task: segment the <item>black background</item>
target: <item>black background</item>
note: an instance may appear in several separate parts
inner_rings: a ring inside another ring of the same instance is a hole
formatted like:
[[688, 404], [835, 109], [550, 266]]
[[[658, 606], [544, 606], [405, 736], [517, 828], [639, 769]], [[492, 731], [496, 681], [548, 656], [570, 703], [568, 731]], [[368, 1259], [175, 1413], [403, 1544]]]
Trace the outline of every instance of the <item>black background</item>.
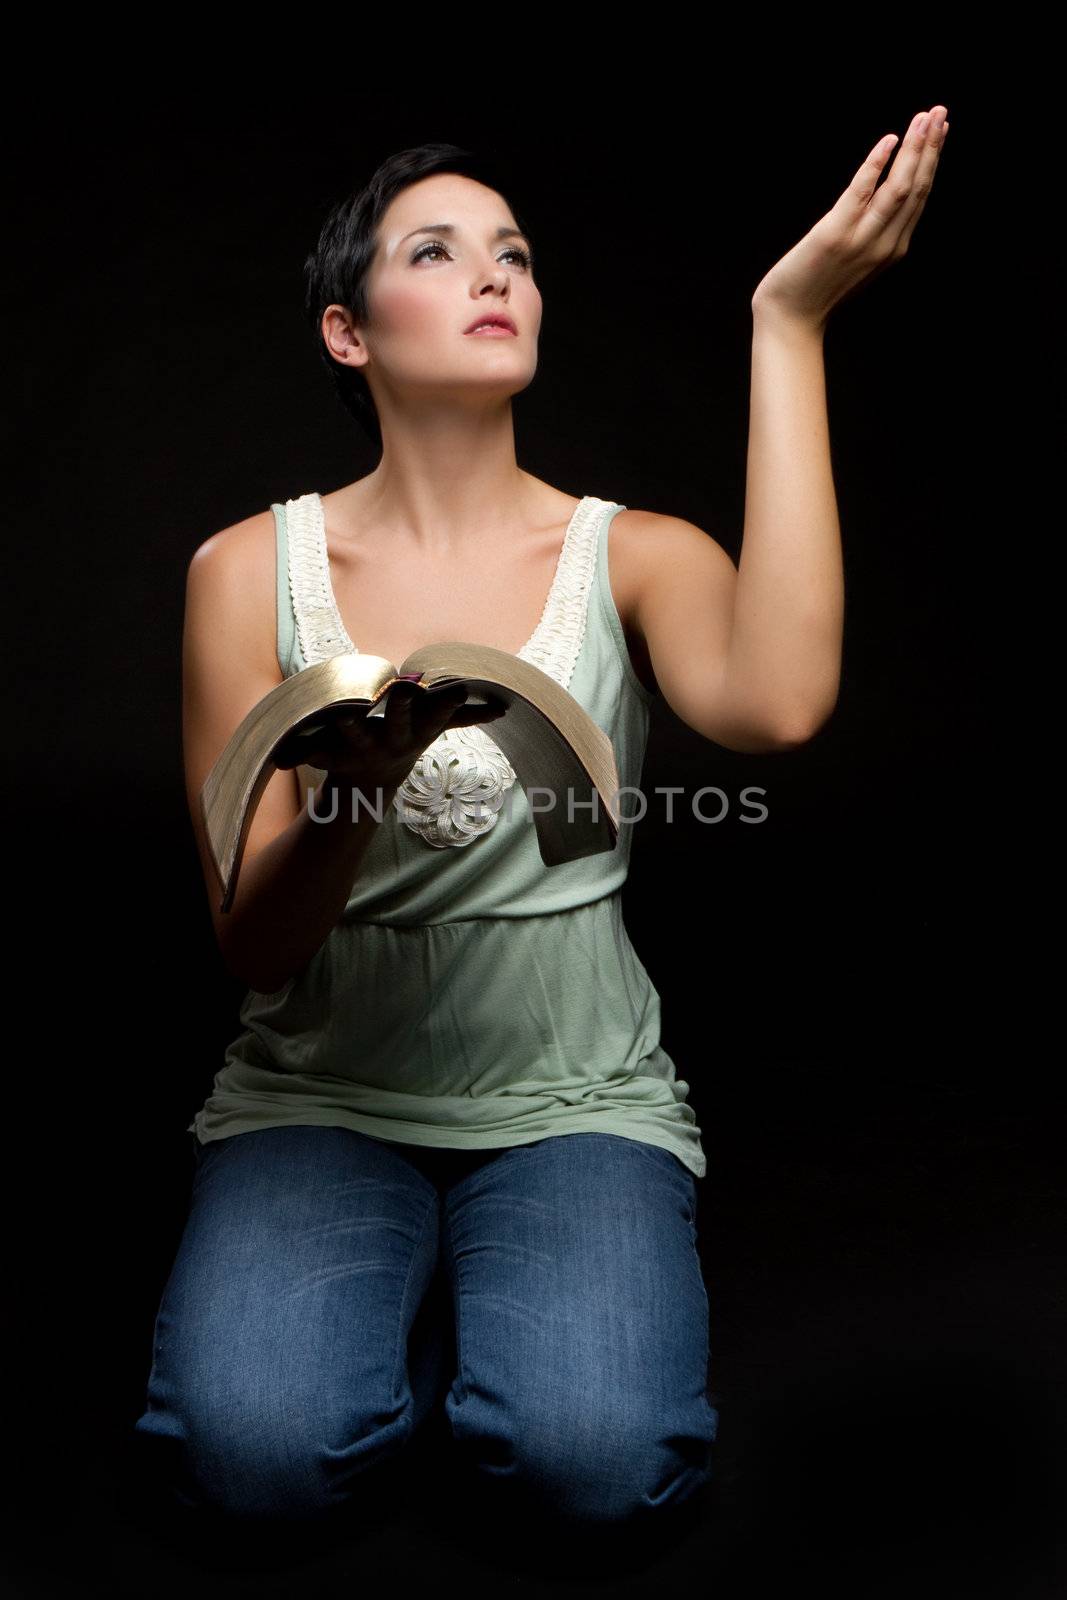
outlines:
[[[519, 464], [562, 489], [690, 519], [739, 557], [743, 531], [752, 291], [762, 274], [831, 206], [876, 140], [941, 101], [952, 124], [934, 188], [906, 259], [834, 313], [825, 341], [829, 416], [847, 582], [843, 680], [835, 716], [811, 743], [790, 754], [743, 756], [703, 742], [657, 701], [643, 785], [719, 785], [731, 803], [721, 823], [665, 822], [657, 806], [637, 828], [624, 910], [633, 941], [662, 996], [663, 1042], [690, 1088], [709, 1164], [699, 1201], [720, 1426], [717, 1483], [699, 1528], [642, 1581], [757, 1595], [804, 1577], [829, 1594], [1052, 1594], [1062, 1488], [1063, 1202], [1049, 1043], [1037, 1031], [1030, 925], [1015, 900], [1030, 829], [1013, 658], [1025, 630], [1016, 611], [1018, 391], [1004, 378], [1038, 283], [1003, 245], [1006, 149], [1017, 97], [967, 53], [861, 40], [849, 72], [833, 71], [818, 40], [777, 40], [773, 75], [756, 50], [692, 58], [684, 32], [662, 62], [592, 37], [536, 65], [500, 31], [532, 18], [458, 15], [465, 59], [416, 76], [405, 51], [358, 40], [351, 19], [315, 18], [314, 39], [256, 36], [248, 63], [141, 48], [129, 72], [68, 39], [61, 78], [39, 66], [9, 104], [8, 352], [13, 410], [8, 537], [10, 1074], [5, 1257], [12, 1593], [238, 1593], [242, 1571], [164, 1542], [128, 1512], [128, 1433], [143, 1404], [155, 1310], [182, 1230], [191, 1172], [187, 1124], [208, 1093], [242, 998], [217, 956], [181, 783], [180, 646], [185, 566], [205, 537], [279, 499], [337, 488], [374, 468], [375, 453], [334, 399], [300, 316], [301, 266], [328, 206], [393, 151], [436, 138], [495, 149], [535, 239], [545, 309], [536, 382], [514, 402]], [[484, 1552], [478, 1528], [398, 1537], [420, 1508], [401, 1505], [394, 1528], [333, 1566], [261, 1576], [259, 1593], [330, 1593], [355, 1570], [375, 1582], [549, 1583]], [[763, 786], [767, 822], [743, 822], [744, 786]]]

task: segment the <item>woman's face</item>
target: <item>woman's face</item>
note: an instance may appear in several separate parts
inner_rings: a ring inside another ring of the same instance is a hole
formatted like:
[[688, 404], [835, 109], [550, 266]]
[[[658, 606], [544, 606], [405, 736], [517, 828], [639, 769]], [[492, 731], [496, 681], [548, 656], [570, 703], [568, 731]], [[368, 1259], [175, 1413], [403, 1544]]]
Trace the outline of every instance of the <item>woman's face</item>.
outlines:
[[[521, 233], [502, 195], [474, 180], [457, 174], [439, 173], [409, 186], [394, 198], [379, 223], [376, 251], [365, 282], [371, 321], [357, 329], [366, 356], [361, 368], [375, 392], [409, 393], [412, 389], [460, 398], [512, 395], [527, 387], [536, 372], [542, 301], [530, 267], [530, 243]], [[482, 318], [496, 314], [510, 318], [517, 332], [488, 334], [466, 332]]]

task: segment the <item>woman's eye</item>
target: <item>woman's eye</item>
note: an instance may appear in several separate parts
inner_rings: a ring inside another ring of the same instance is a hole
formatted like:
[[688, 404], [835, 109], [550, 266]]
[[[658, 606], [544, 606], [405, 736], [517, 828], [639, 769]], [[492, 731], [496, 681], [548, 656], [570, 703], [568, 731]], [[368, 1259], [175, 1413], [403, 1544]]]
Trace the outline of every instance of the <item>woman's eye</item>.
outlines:
[[436, 243], [428, 243], [416, 251], [411, 258], [413, 263], [424, 256], [428, 258], [431, 253], [447, 253], [444, 245]]
[[[423, 258], [429, 259], [442, 253], [447, 255], [447, 247], [439, 241], [431, 241], [418, 249], [413, 255], [411, 259], [413, 263]], [[516, 257], [527, 271], [532, 267], [532, 257], [530, 253], [519, 247], [510, 247], [502, 253], [502, 258], [509, 256]]]

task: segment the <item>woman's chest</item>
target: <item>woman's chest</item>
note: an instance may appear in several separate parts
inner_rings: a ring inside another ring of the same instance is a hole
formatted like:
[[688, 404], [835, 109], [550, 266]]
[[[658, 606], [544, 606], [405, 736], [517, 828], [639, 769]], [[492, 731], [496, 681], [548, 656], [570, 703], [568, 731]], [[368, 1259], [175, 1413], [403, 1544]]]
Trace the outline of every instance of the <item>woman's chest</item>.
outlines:
[[558, 549], [546, 548], [506, 562], [489, 557], [476, 563], [372, 560], [352, 555], [330, 555], [330, 574], [337, 607], [348, 635], [360, 651], [382, 657], [398, 665], [419, 647], [443, 641], [466, 641], [517, 654], [531, 641], [545, 615]]
[[594, 624], [604, 622], [603, 603], [618, 617], [635, 674], [652, 689], [650, 658], [637, 622], [630, 539], [610, 543], [601, 537], [604, 503], [586, 496], [574, 508], [568, 521], [462, 552], [425, 552], [366, 531], [356, 537], [332, 537], [318, 496], [307, 509], [310, 525], [301, 544], [306, 568], [308, 549], [316, 553], [321, 579], [313, 583], [296, 557], [296, 589], [305, 590], [317, 606], [323, 604], [355, 648], [400, 666], [413, 651], [441, 641], [461, 641], [489, 646], [511, 654], [571, 655], [580, 645], [592, 607]]

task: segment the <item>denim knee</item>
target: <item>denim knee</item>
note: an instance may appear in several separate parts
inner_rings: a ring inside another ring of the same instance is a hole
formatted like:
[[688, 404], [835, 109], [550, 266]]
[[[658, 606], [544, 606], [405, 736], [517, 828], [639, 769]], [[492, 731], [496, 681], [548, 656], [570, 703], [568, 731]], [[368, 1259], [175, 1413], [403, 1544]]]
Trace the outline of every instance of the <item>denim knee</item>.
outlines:
[[497, 1413], [481, 1417], [485, 1432], [477, 1440], [479, 1397], [470, 1394], [461, 1408], [450, 1407], [454, 1432], [472, 1448], [479, 1472], [494, 1479], [513, 1479], [542, 1507], [566, 1524], [619, 1526], [652, 1520], [660, 1508], [681, 1506], [710, 1479], [718, 1413], [705, 1402], [695, 1425], [688, 1431], [667, 1431], [662, 1408], [614, 1407], [584, 1416], [543, 1405], [510, 1412], [506, 1421]]
[[282, 1395], [271, 1407], [249, 1410], [235, 1395], [229, 1403], [218, 1400], [187, 1408], [180, 1424], [174, 1413], [146, 1412], [134, 1425], [137, 1435], [170, 1439], [166, 1480], [178, 1502], [241, 1522], [318, 1522], [329, 1518], [357, 1495], [355, 1484], [379, 1464], [390, 1462], [400, 1453], [413, 1431], [410, 1410], [362, 1427], [350, 1413], [343, 1423], [316, 1415], [305, 1396], [288, 1403]]

